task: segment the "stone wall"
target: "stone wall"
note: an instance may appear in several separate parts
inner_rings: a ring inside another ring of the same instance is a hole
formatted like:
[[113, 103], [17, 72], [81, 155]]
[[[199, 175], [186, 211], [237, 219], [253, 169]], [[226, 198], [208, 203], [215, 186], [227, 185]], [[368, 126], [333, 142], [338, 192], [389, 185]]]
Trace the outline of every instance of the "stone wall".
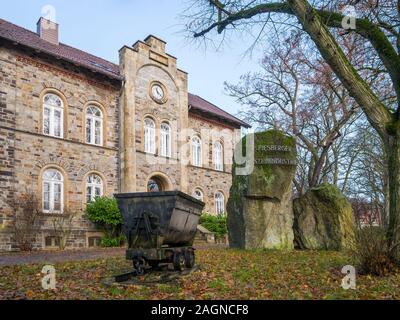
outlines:
[[[152, 176], [160, 177], [166, 185], [166, 189], [177, 190], [192, 194], [197, 187], [204, 192], [207, 212], [215, 213], [214, 195], [218, 191], [222, 191], [227, 202], [232, 179], [231, 172], [233, 153], [233, 147], [240, 137], [240, 131], [216, 121], [209, 120], [188, 112], [188, 101], [187, 74], [177, 68], [177, 59], [165, 53], [165, 43], [154, 37], [150, 37], [143, 42], [137, 42], [132, 48], [124, 47], [120, 53], [121, 69], [126, 79], [121, 101], [124, 127], [122, 141], [122, 148], [123, 192], [147, 191], [147, 183]], [[144, 153], [144, 120], [147, 116], [156, 123], [156, 155]], [[167, 122], [172, 130], [172, 156], [168, 159], [160, 156], [159, 148], [160, 144], [160, 126], [162, 122]], [[198, 168], [191, 166], [191, 138], [195, 134], [201, 136], [203, 147], [203, 168]], [[214, 171], [212, 148], [214, 141], [221, 141], [224, 147], [224, 172]], [[150, 88], [153, 81], [161, 82], [165, 87], [167, 94], [167, 101], [162, 104], [156, 102], [150, 96]], [[135, 122], [134, 128], [130, 125]]]
[[[186, 88], [179, 88], [169, 71], [163, 69], [163, 67], [152, 64], [145, 64], [139, 68], [135, 80], [135, 133], [137, 169], [136, 174], [137, 178], [136, 191], [147, 191], [147, 182], [153, 176], [160, 175], [169, 188], [182, 190], [181, 182], [182, 178], [180, 157], [181, 145], [179, 137], [184, 125], [181, 104], [179, 93], [180, 90], [186, 90]], [[150, 118], [155, 122], [156, 130], [156, 155], [145, 154], [144, 141], [144, 122], [146, 118]], [[171, 127], [172, 140], [171, 147], [172, 147], [170, 160], [160, 155], [160, 128], [162, 123], [166, 123]], [[150, 97], [150, 84], [154, 81], [159, 81], [165, 86], [168, 101], [164, 104], [159, 104]]]
[[[235, 129], [203, 118], [198, 115], [189, 113], [190, 128], [189, 137], [197, 135], [201, 138], [202, 144], [202, 168], [192, 166], [192, 160], [190, 151], [186, 155], [186, 161], [188, 164], [188, 176], [189, 194], [193, 194], [194, 190], [198, 188], [204, 193], [204, 201], [206, 204], [205, 211], [213, 214], [216, 212], [215, 205], [215, 193], [219, 191], [223, 193], [225, 197], [226, 204], [229, 196], [229, 191], [232, 184], [232, 175], [231, 175], [233, 156], [233, 151], [234, 147], [239, 140], [240, 135]], [[213, 150], [213, 146], [216, 141], [220, 141], [223, 145], [224, 159], [224, 168], [223, 172], [215, 170]], [[190, 140], [187, 142], [190, 144]]]
[[[0, 113], [1, 119], [0, 146], [0, 185], [2, 193], [0, 202], [1, 214], [3, 222], [0, 226], [0, 250], [15, 248], [15, 244], [11, 243], [12, 235], [9, 228], [4, 227], [6, 221], [8, 226], [12, 225], [14, 216], [4, 198], [10, 197], [15, 189], [16, 196], [27, 191], [37, 193], [40, 201], [41, 195], [40, 175], [47, 168], [56, 168], [64, 174], [64, 201], [66, 209], [79, 213], [74, 224], [70, 243], [70, 247], [82, 247], [87, 245], [87, 237], [96, 232], [95, 228], [82, 217], [85, 200], [85, 180], [88, 173], [95, 172], [102, 176], [105, 184], [105, 194], [110, 195], [118, 191], [118, 170], [119, 116], [118, 103], [119, 87], [102, 79], [97, 80], [94, 74], [86, 74], [74, 67], [67, 68], [43, 57], [29, 56], [25, 51], [4, 47], [0, 47]], [[42, 97], [47, 92], [57, 93], [66, 103], [64, 139], [60, 139], [42, 135]], [[104, 147], [91, 146], [84, 143], [85, 113], [86, 106], [92, 102], [97, 103], [105, 114], [105, 139]], [[43, 219], [42, 231], [37, 238], [36, 248], [43, 248], [45, 236], [52, 234], [51, 216]]]
[[[123, 47], [120, 52], [120, 69], [125, 78], [125, 83], [121, 99], [122, 121], [124, 125], [121, 134], [121, 165], [123, 173], [122, 178], [122, 190], [126, 192], [147, 191], [147, 181], [154, 175], [159, 175], [169, 187], [187, 192], [186, 179], [186, 168], [181, 160], [181, 155], [183, 144], [180, 138], [184, 130], [188, 125], [188, 105], [187, 74], [177, 68], [177, 59], [165, 53], [165, 42], [150, 35], [144, 42], [139, 41], [132, 47]], [[156, 147], [157, 145], [156, 156], [144, 154], [144, 121], [145, 117], [150, 117], [156, 124], [157, 135]], [[159, 150], [160, 140], [160, 126], [163, 121], [168, 122], [172, 130], [172, 154], [171, 159], [161, 158]], [[158, 103], [150, 97], [151, 84], [155, 81], [160, 82], [165, 88], [167, 99], [165, 103]]]
[[189, 165], [188, 172], [189, 187], [191, 191], [188, 193], [192, 196], [195, 189], [200, 189], [204, 196], [204, 201], [206, 205], [204, 211], [211, 214], [216, 214], [215, 196], [216, 192], [220, 191], [224, 194], [225, 200], [225, 204], [227, 203], [229, 195], [229, 191], [232, 181], [231, 173], [221, 172], [190, 166]]
[[[65, 180], [64, 201], [66, 208], [78, 213], [68, 244], [70, 248], [88, 246], [88, 238], [101, 236], [91, 223], [82, 217], [85, 206], [85, 180], [88, 173], [94, 172], [100, 175], [105, 183], [105, 194], [110, 196], [116, 192], [147, 191], [147, 183], [151, 177], [158, 176], [165, 180], [168, 189], [182, 191], [191, 195], [197, 187], [203, 191], [207, 212], [215, 213], [215, 192], [221, 191], [227, 201], [232, 180], [231, 171], [234, 144], [240, 140], [240, 131], [222, 123], [188, 111], [188, 75], [177, 68], [177, 59], [165, 52], [165, 42], [150, 35], [144, 42], [139, 41], [132, 47], [123, 47], [120, 52], [120, 69], [125, 78], [124, 87], [117, 81], [68, 63], [0, 41], [0, 252], [15, 249], [12, 229], [15, 217], [7, 201], [26, 191], [37, 193], [41, 202], [41, 175], [46, 168], [55, 168], [62, 172]], [[65, 105], [64, 135], [62, 139], [42, 135], [43, 113], [42, 98], [47, 93], [59, 94]], [[160, 156], [158, 148], [155, 156], [144, 153], [144, 117], [150, 117], [155, 121], [157, 129], [157, 146], [159, 147], [160, 134], [159, 129], [162, 122], [168, 122], [172, 129], [172, 156], [168, 159]], [[85, 110], [90, 103], [95, 103], [105, 114], [104, 129], [104, 143], [101, 147], [85, 144]], [[200, 134], [203, 145], [203, 168], [191, 166], [191, 136]], [[224, 145], [224, 172], [214, 170], [212, 143], [218, 140]], [[150, 84], [154, 81], [161, 82], [166, 89], [168, 99], [163, 105], [150, 98]], [[47, 236], [52, 236], [51, 216], [45, 216], [34, 248], [42, 250]]]
[[8, 202], [12, 200], [13, 196], [15, 158], [15, 140], [16, 136], [13, 130], [15, 126], [15, 100], [16, 80], [15, 67], [12, 61], [12, 54], [2, 48], [0, 50], [0, 251], [7, 251], [11, 250], [13, 245], [11, 236], [13, 219], [14, 219], [13, 213], [8, 206]]

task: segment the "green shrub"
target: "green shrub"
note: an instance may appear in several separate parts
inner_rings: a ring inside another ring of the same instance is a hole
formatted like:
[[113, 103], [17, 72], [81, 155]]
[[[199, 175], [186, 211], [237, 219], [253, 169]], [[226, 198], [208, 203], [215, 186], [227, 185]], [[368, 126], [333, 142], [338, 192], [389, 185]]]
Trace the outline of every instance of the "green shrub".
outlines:
[[88, 204], [86, 210], [86, 215], [88, 219], [97, 225], [104, 231], [108, 239], [116, 238], [120, 237], [121, 233], [122, 225], [123, 220], [116, 201], [115, 199], [106, 197], [97, 197], [96, 200]]
[[203, 213], [200, 220], [200, 225], [201, 225], [211, 232], [215, 233], [215, 234], [218, 238], [222, 238], [226, 236], [227, 232], [227, 220], [226, 216], [220, 215], [212, 215], [207, 213]]
[[117, 247], [121, 247], [126, 241], [126, 237], [125, 236], [121, 236], [112, 238], [105, 236], [107, 237], [102, 238], [101, 241], [101, 246], [107, 248]]
[[379, 276], [383, 276], [393, 271], [395, 267], [393, 256], [393, 248], [390, 248], [385, 229], [383, 228], [370, 226], [357, 230], [356, 235], [355, 244], [352, 253], [356, 261], [357, 261], [360, 273], [369, 274]]

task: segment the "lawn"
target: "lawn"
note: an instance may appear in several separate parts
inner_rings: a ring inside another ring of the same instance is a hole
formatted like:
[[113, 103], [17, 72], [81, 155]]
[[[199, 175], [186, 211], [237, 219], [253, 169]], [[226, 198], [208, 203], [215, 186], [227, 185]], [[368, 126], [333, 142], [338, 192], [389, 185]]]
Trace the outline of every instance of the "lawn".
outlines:
[[167, 283], [148, 285], [118, 285], [108, 283], [110, 276], [125, 272], [130, 269], [130, 263], [121, 258], [100, 259], [93, 261], [55, 264], [57, 275], [57, 291], [44, 291], [41, 287], [41, 272], [43, 265], [31, 265], [0, 268], [0, 299], [108, 299], [267, 299], [400, 299], [400, 272], [385, 278], [366, 276], [357, 276], [357, 290], [345, 290], [341, 288], [341, 268], [353, 262], [343, 254], [335, 252], [317, 252], [247, 251], [220, 249], [210, 249], [197, 251], [197, 259], [200, 269], [186, 276]]

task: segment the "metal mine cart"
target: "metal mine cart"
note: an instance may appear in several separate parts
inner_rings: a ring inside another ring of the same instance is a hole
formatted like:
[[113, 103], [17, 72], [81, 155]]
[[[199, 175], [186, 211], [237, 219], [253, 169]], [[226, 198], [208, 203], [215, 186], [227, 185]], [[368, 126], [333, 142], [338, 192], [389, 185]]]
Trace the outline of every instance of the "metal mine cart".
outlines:
[[202, 202], [186, 194], [177, 191], [169, 192], [142, 193], [120, 194], [115, 195], [118, 205], [123, 217], [124, 225], [124, 231], [127, 237], [129, 246], [126, 255], [127, 259], [133, 261], [133, 265], [136, 274], [140, 275], [144, 273], [146, 269], [151, 268], [155, 269], [162, 263], [173, 264], [175, 270], [180, 271], [186, 268], [192, 268], [195, 263], [195, 256], [193, 244], [201, 214], [205, 204]]

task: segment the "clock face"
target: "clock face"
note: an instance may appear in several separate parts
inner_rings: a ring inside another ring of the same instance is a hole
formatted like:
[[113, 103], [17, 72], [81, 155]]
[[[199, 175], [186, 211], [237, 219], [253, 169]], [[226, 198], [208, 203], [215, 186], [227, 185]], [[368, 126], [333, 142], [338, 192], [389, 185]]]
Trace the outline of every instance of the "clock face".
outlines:
[[165, 93], [163, 87], [159, 84], [155, 83], [157, 84], [153, 84], [151, 89], [152, 97], [158, 102], [164, 102], [165, 98]]

